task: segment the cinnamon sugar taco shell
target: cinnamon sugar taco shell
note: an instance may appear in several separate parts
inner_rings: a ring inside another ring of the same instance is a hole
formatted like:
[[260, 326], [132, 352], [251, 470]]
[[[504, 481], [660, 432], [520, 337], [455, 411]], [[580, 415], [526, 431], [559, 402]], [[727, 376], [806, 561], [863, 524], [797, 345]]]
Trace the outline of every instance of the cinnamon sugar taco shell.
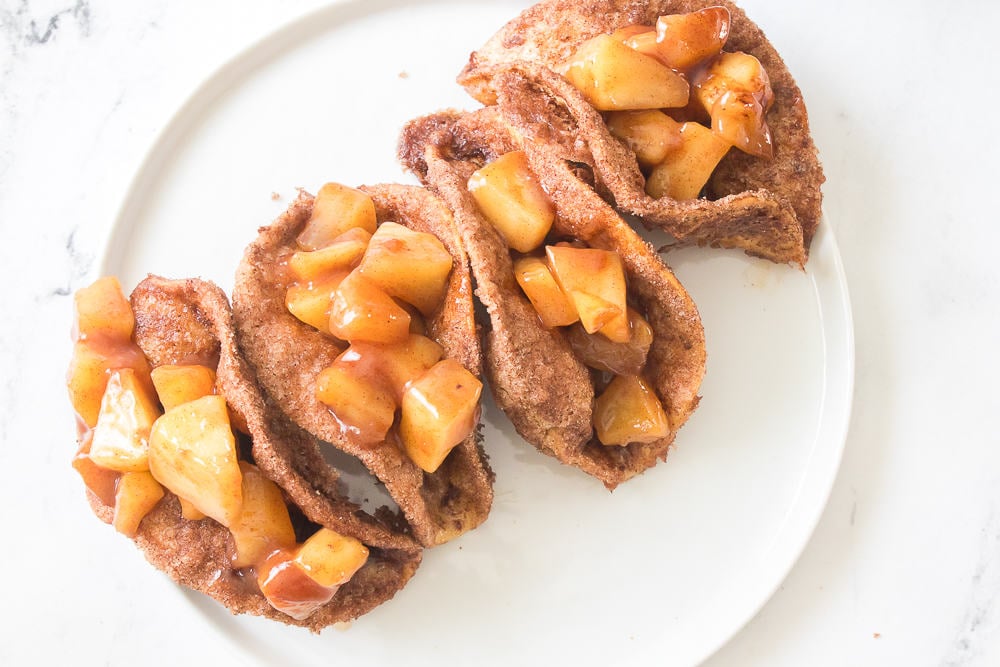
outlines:
[[544, 327], [515, 280], [511, 256], [503, 238], [480, 213], [466, 186], [470, 175], [486, 163], [524, 146], [491, 106], [474, 113], [444, 112], [411, 121], [404, 129], [399, 146], [400, 159], [453, 208], [477, 285], [477, 295], [489, 314], [489, 327], [485, 337], [485, 372], [496, 401], [524, 439], [543, 452], [598, 479], [611, 489], [664, 459], [678, 431], [696, 407], [705, 365], [704, 331], [695, 305], [673, 274], [623, 220], [561, 161], [553, 164], [531, 158], [531, 167], [557, 210], [552, 234], [584, 241], [591, 247], [616, 251], [624, 263], [630, 295], [652, 326], [654, 336], [646, 368], [670, 421], [669, 435], [652, 442], [607, 447], [596, 440], [592, 423], [595, 390], [588, 368], [577, 358], [562, 332]]
[[[802, 95], [786, 65], [760, 29], [738, 7], [724, 0], [549, 0], [533, 6], [511, 21], [470, 57], [458, 80], [477, 99], [486, 104], [498, 104], [505, 117], [524, 137], [527, 150], [557, 152], [591, 171], [596, 189], [620, 209], [639, 217], [647, 227], [660, 227], [675, 237], [678, 243], [738, 248], [776, 262], [803, 265], [821, 214], [821, 187], [824, 177], [809, 130], [808, 118]], [[633, 24], [652, 25], [660, 15], [683, 13], [721, 4], [731, 13], [731, 27], [724, 51], [743, 51], [756, 57], [766, 69], [775, 99], [765, 118], [773, 137], [774, 158], [759, 158], [731, 149], [715, 170], [705, 189], [707, 197], [693, 200], [654, 199], [645, 194], [645, 181], [632, 151], [610, 134], [602, 117], [573, 86], [553, 71], [586, 40]]]
[[[344, 429], [329, 408], [315, 397], [318, 374], [333, 363], [342, 350], [331, 338], [297, 319], [287, 309], [285, 299], [287, 280], [282, 267], [297, 248], [296, 239], [311, 215], [315, 198], [304, 192], [273, 224], [260, 230], [258, 238], [249, 245], [237, 272], [233, 304], [239, 342], [267, 394], [295, 423], [317, 437], [361, 461], [383, 484], [400, 508], [415, 538], [424, 546], [438, 545], [473, 529], [485, 520], [491, 508], [493, 475], [479, 440], [478, 428], [453, 449], [435, 473], [426, 473], [415, 465], [397, 443], [387, 440], [373, 444], [360, 441]], [[472, 289], [465, 254], [453, 228], [450, 211], [428, 191], [414, 186], [380, 185], [362, 188], [374, 202], [378, 222], [392, 221], [439, 238], [454, 259], [444, 302], [426, 320], [429, 336], [442, 346], [445, 357], [455, 360], [478, 377], [481, 370], [481, 359], [473, 312]]]
[[[216, 368], [216, 390], [249, 433], [242, 445], [241, 459], [252, 461], [262, 473], [282, 487], [297, 533], [307, 534], [321, 525], [362, 541], [369, 549], [368, 561], [336, 593], [333, 598], [304, 618], [293, 618], [272, 607], [247, 572], [233, 568], [234, 542], [229, 529], [210, 518], [195, 520], [183, 518], [179, 498], [168, 491], [139, 524], [134, 540], [149, 562], [182, 585], [209, 595], [237, 614], [247, 613], [318, 631], [327, 626], [357, 618], [391, 598], [411, 577], [421, 561], [421, 548], [385, 514], [377, 518], [366, 514], [339, 491], [336, 475], [321, 467], [313, 438], [285, 420], [281, 413], [265, 405], [250, 370], [237, 349], [229, 304], [223, 292], [213, 284], [198, 280], [169, 280], [150, 275], [137, 286], [130, 297], [136, 323], [134, 339], [153, 368], [166, 364], [201, 364]], [[88, 489], [88, 499], [97, 517], [110, 524], [116, 508]]]

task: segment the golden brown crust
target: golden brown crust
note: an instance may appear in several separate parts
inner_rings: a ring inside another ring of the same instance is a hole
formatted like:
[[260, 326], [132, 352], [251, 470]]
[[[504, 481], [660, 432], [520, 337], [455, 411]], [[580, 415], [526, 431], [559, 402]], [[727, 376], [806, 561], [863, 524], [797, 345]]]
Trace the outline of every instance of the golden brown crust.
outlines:
[[[287, 497], [302, 500], [297, 504], [308, 520], [358, 538], [370, 546], [370, 560], [328, 603], [301, 622], [273, 609], [253, 582], [230, 567], [234, 544], [229, 530], [211, 519], [193, 521], [182, 518], [177, 497], [169, 493], [141, 522], [135, 540], [149, 562], [183, 585], [210, 595], [235, 613], [251, 613], [317, 631], [331, 624], [355, 619], [393, 596], [413, 575], [421, 559], [420, 548], [411, 537], [368, 515], [339, 492], [336, 476], [313, 470], [316, 441], [287, 422], [280, 413], [265, 407], [260, 393], [236, 346], [231, 313], [225, 296], [217, 286], [200, 280], [169, 280], [150, 275], [132, 292], [131, 301], [136, 318], [135, 340], [154, 367], [164, 364], [217, 363], [218, 388], [230, 407], [245, 420], [250, 432], [253, 462], [285, 491]], [[88, 491], [88, 499], [98, 517], [109, 523], [114, 510]]]
[[[620, 208], [640, 217], [646, 225], [662, 227], [682, 243], [738, 248], [773, 261], [804, 264], [821, 212], [821, 186], [824, 178], [810, 134], [802, 95], [786, 66], [762, 32], [741, 10], [727, 1], [682, 0], [551, 0], [535, 5], [511, 21], [472, 56], [458, 79], [474, 97], [487, 104], [498, 103], [508, 122], [521, 134], [529, 151], [561, 151], [563, 159], [584, 163], [593, 171], [598, 191]], [[726, 50], [747, 52], [760, 59], [770, 78], [776, 100], [767, 117], [776, 152], [772, 160], [757, 159], [732, 149], [716, 170], [707, 188], [709, 199], [682, 201], [649, 198], [633, 153], [609, 133], [601, 117], [570, 84], [551, 69], [572, 54], [584, 40], [632, 24], [653, 24], [659, 15], [693, 11], [709, 5], [725, 5], [732, 13], [732, 26]]]
[[[279, 268], [295, 249], [295, 238], [311, 214], [313, 198], [304, 192], [271, 226], [262, 228], [258, 237], [247, 249], [237, 273], [233, 299], [239, 342], [266, 392], [291, 419], [307, 431], [360, 460], [381, 482], [399, 505], [416, 538], [425, 546], [443, 543], [477, 526], [487, 517], [492, 501], [492, 474], [476, 435], [472, 435], [455, 448], [435, 474], [426, 474], [415, 466], [396, 443], [362, 444], [345, 435], [332, 412], [315, 397], [315, 381], [321, 371], [332, 363], [340, 351], [331, 339], [292, 316], [285, 307], [285, 287]], [[430, 193], [417, 187], [385, 185], [365, 188], [374, 201], [379, 222], [390, 220], [438, 236], [456, 260], [443, 305], [428, 321], [429, 334], [443, 346], [446, 355], [458, 361], [478, 376], [482, 369], [472, 301], [472, 289], [465, 256], [450, 219], [450, 212]]]
[[493, 107], [473, 113], [446, 112], [411, 121], [404, 129], [399, 148], [400, 159], [452, 207], [465, 244], [477, 285], [477, 295], [489, 314], [491, 327], [486, 336], [486, 372], [497, 403], [523, 437], [540, 450], [601, 480], [610, 489], [664, 459], [676, 433], [696, 407], [705, 364], [704, 334], [695, 305], [673, 275], [650, 248], [597, 195], [579, 180], [564, 160], [549, 161], [529, 154], [532, 167], [557, 209], [554, 233], [582, 239], [592, 246], [614, 250], [622, 256], [633, 297], [656, 332], [647, 369], [671, 420], [671, 431], [667, 438], [651, 443], [606, 448], [595, 439], [591, 423], [594, 391], [589, 372], [573, 354], [562, 333], [542, 327], [535, 311], [516, 284], [508, 248], [496, 230], [481, 216], [465, 185], [470, 173], [492, 158], [522, 147]]

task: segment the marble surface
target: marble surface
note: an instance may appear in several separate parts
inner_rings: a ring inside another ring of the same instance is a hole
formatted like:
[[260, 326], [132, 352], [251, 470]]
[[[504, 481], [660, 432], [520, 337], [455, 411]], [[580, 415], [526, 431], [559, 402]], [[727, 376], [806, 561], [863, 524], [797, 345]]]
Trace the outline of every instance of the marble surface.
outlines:
[[[749, 0], [743, 4], [780, 50], [802, 87], [826, 171], [825, 208], [839, 241], [854, 305], [857, 357], [854, 409], [843, 464], [824, 515], [796, 567], [756, 617], [705, 665], [928, 665], [978, 667], [1000, 664], [1000, 436], [995, 425], [1000, 403], [994, 382], [1000, 371], [1000, 271], [994, 258], [1000, 243], [1000, 226], [988, 199], [995, 185], [993, 159], [1000, 149], [990, 116], [1000, 104], [992, 45], [1000, 5], [985, 0], [951, 3], [828, 3]], [[47, 664], [72, 657], [78, 665], [197, 660], [200, 642], [214, 642], [211, 630], [197, 619], [175, 619], [140, 605], [112, 618], [93, 617], [84, 601], [99, 595], [184, 595], [165, 582], [144, 580], [132, 554], [97, 563], [93, 551], [118, 537], [95, 529], [86, 507], [55, 504], [52, 489], [80, 483], [69, 466], [73, 427], [63, 393], [72, 291], [90, 281], [127, 185], [157, 133], [195, 86], [234, 53], [286, 21], [323, 4], [319, 0], [177, 3], [153, 0], [125, 4], [108, 0], [0, 0], [0, 277], [8, 316], [0, 320], [0, 505], [6, 525], [4, 548], [6, 618], [0, 643], [0, 664]], [[169, 648], [147, 652], [127, 640], [135, 632]], [[173, 642], [169, 633], [183, 629], [186, 642]]]

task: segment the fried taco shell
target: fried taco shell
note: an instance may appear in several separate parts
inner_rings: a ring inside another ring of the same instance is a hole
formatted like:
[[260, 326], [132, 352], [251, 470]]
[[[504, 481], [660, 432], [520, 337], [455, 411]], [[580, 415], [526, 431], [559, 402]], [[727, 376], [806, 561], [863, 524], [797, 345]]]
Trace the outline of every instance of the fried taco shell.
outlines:
[[704, 331], [695, 305], [672, 273], [649, 246], [562, 161], [531, 160], [531, 167], [556, 207], [553, 234], [580, 239], [591, 247], [617, 251], [624, 263], [631, 297], [653, 327], [654, 339], [648, 355], [647, 372], [671, 422], [669, 436], [649, 443], [632, 443], [626, 446], [604, 446], [597, 441], [592, 425], [594, 387], [588, 370], [572, 351], [563, 333], [544, 327], [515, 280], [511, 256], [503, 238], [480, 213], [466, 186], [471, 173], [504, 153], [525, 148], [492, 106], [473, 113], [445, 112], [411, 121], [404, 129], [399, 146], [400, 159], [451, 206], [464, 241], [477, 287], [476, 295], [489, 313], [489, 329], [485, 337], [486, 375], [497, 402], [523, 438], [543, 452], [600, 479], [610, 490], [665, 458], [677, 432], [696, 407], [705, 365]]
[[[307, 431], [360, 460], [383, 484], [401, 509], [416, 539], [425, 546], [440, 544], [478, 526], [487, 516], [493, 499], [493, 475], [479, 442], [478, 430], [453, 449], [435, 473], [425, 473], [410, 460], [397, 443], [387, 440], [373, 445], [360, 442], [344, 431], [330, 409], [316, 398], [316, 381], [321, 371], [333, 362], [341, 351], [330, 338], [295, 318], [285, 306], [286, 279], [282, 268], [296, 248], [296, 238], [311, 215], [314, 198], [304, 192], [272, 225], [262, 228], [256, 240], [249, 245], [237, 273], [232, 302], [240, 344], [266, 392], [292, 420]], [[472, 289], [465, 254], [454, 230], [450, 212], [433, 194], [414, 186], [382, 185], [363, 188], [373, 199], [379, 223], [391, 220], [417, 231], [431, 233], [441, 240], [455, 261], [443, 303], [427, 320], [429, 335], [443, 347], [445, 356], [459, 362], [474, 375], [480, 375], [481, 359], [473, 312]]]
[[[821, 213], [821, 187], [824, 177], [811, 136], [803, 96], [780, 56], [761, 31], [739, 8], [724, 0], [547, 0], [530, 8], [501, 28], [483, 47], [473, 53], [458, 79], [476, 99], [486, 104], [497, 104], [507, 120], [523, 135], [527, 152], [548, 151], [585, 166], [592, 175], [596, 189], [618, 208], [639, 217], [648, 227], [661, 227], [680, 243], [738, 248], [776, 262], [804, 265]], [[749, 52], [763, 64], [773, 88], [774, 103], [766, 117], [773, 138], [774, 158], [759, 158], [731, 149], [714, 172], [705, 190], [709, 198], [682, 201], [647, 196], [634, 153], [609, 133], [601, 115], [571, 84], [553, 71], [587, 39], [635, 24], [652, 25], [660, 15], [691, 12], [714, 4], [729, 8], [732, 23], [725, 50]]]
[[[202, 364], [216, 367], [216, 390], [245, 424], [249, 433], [249, 456], [254, 464], [283, 490], [297, 524], [317, 524], [354, 537], [368, 546], [369, 556], [364, 566], [324, 605], [300, 621], [274, 609], [254, 583], [254, 578], [232, 568], [233, 538], [228, 528], [211, 519], [191, 520], [182, 517], [179, 499], [169, 492], [141, 522], [134, 540], [151, 563], [182, 585], [207, 594], [237, 614], [246, 612], [317, 631], [331, 624], [353, 620], [391, 598], [412, 576], [421, 560], [421, 548], [387, 516], [370, 517], [338, 491], [337, 476], [321, 465], [314, 439], [265, 404], [251, 372], [237, 347], [229, 304], [223, 292], [213, 284], [199, 280], [169, 280], [150, 275], [137, 286], [130, 297], [136, 323], [134, 338], [153, 368], [165, 364]], [[115, 509], [88, 489], [88, 499], [98, 518], [111, 523]]]

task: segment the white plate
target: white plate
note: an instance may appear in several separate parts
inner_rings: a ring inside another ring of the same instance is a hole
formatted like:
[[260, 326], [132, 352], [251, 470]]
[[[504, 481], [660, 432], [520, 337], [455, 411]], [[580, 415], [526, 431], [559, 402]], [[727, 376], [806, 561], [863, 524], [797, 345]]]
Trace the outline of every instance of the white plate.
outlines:
[[[541, 455], [521, 441], [495, 407], [486, 408], [486, 445], [497, 475], [495, 507], [486, 525], [451, 544], [430, 551], [409, 587], [344, 632], [328, 631], [319, 636], [253, 618], [235, 618], [200, 595], [166, 595], [156, 613], [179, 619], [199, 609], [231, 642], [216, 641], [199, 656], [303, 664], [451, 664], [475, 657], [479, 663], [505, 664], [529, 654], [536, 663], [692, 665], [706, 658], [748, 621], [781, 582], [813, 531], [837, 471], [847, 426], [853, 380], [853, 341], [846, 285], [831, 229], [823, 222], [806, 273], [748, 258], [739, 253], [691, 249], [667, 257], [696, 300], [704, 319], [709, 357], [701, 407], [681, 432], [669, 460], [610, 494], [598, 483]], [[202, 86], [174, 117], [138, 172], [106, 251], [102, 270], [119, 275], [128, 289], [148, 271], [171, 277], [204, 276], [229, 289], [242, 249], [292, 199], [298, 186], [314, 189], [327, 179], [353, 184], [413, 180], [402, 173], [394, 158], [397, 132], [406, 119], [445, 107], [475, 105], [452, 80], [470, 52], [525, 4], [516, 2], [394, 2], [338, 3], [279, 30], [233, 60]], [[156, 656], [169, 664], [173, 647]]]

